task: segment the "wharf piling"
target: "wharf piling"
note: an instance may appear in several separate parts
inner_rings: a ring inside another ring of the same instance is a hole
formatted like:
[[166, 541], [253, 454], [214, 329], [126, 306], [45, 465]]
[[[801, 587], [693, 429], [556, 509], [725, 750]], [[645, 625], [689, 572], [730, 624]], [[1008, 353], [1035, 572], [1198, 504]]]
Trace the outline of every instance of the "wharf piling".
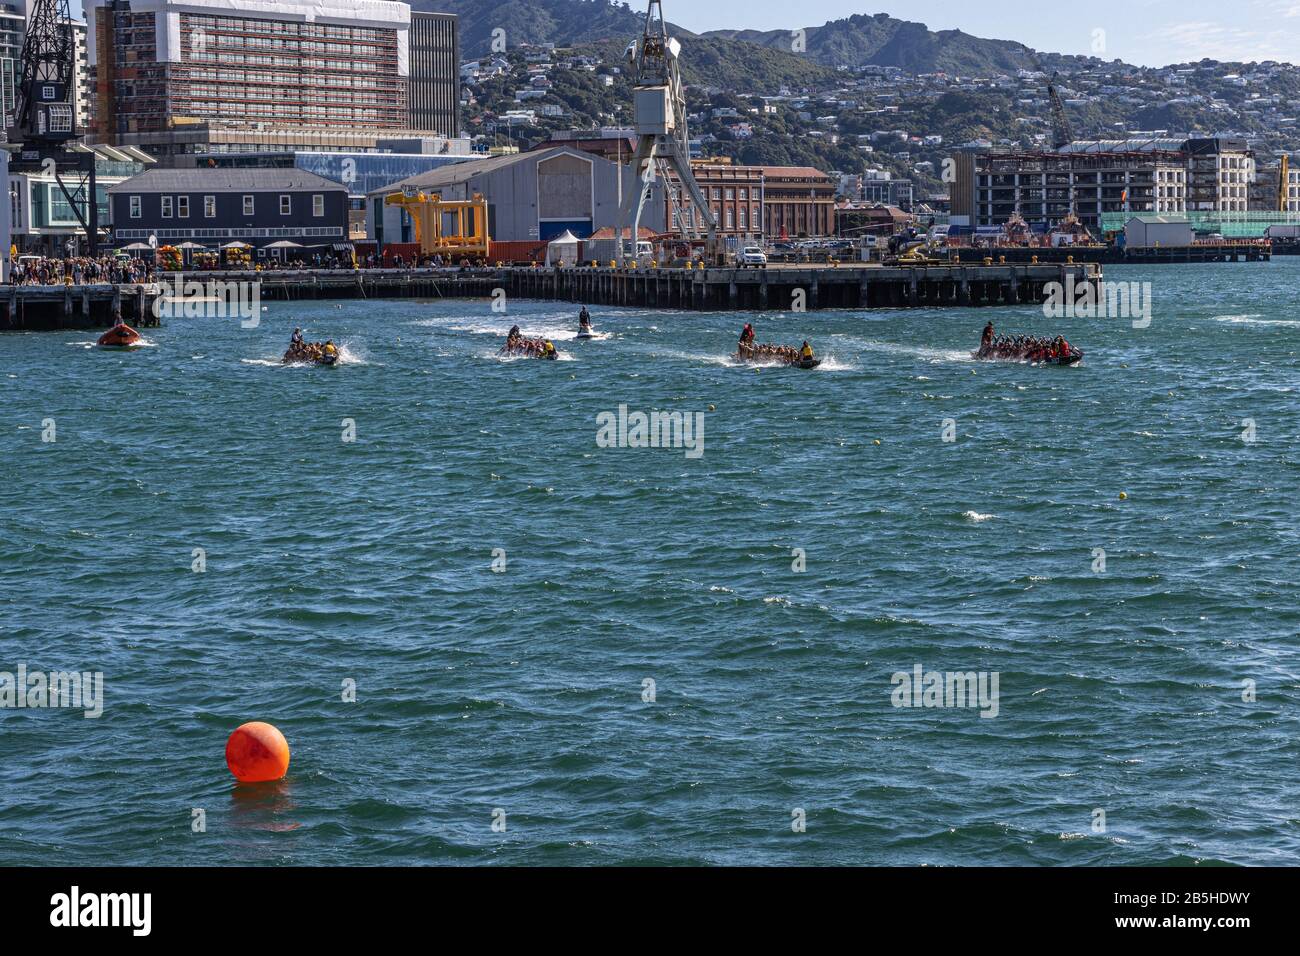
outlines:
[[[565, 268], [509, 267], [453, 269], [334, 270], [282, 270], [185, 274], [212, 294], [211, 283], [256, 283], [261, 301], [490, 298], [504, 294], [507, 298], [573, 302], [602, 306], [699, 311], [794, 311], [832, 309], [879, 309], [1042, 304], [1054, 283], [1068, 284], [1072, 275], [1075, 288], [1102, 282], [1102, 267], [1094, 263], [932, 263], [889, 266], [776, 266], [764, 268], [653, 268], [569, 267]], [[154, 304], [178, 278], [168, 273], [159, 284], [70, 286], [13, 285], [0, 292], [0, 331], [108, 327], [117, 311], [129, 325], [146, 328], [158, 325]]]
[[1073, 275], [1075, 288], [1102, 281], [1102, 268], [1096, 263], [998, 264], [941, 263], [881, 267], [861, 265], [691, 269], [671, 268], [615, 269], [610, 267], [438, 269], [237, 273], [221, 273], [224, 280], [260, 280], [263, 301], [371, 298], [484, 298], [503, 293], [509, 298], [577, 302], [594, 305], [698, 311], [770, 311], [1010, 305], [1043, 303], [1052, 283], [1065, 283]]
[[66, 285], [16, 285], [0, 286], [0, 331], [45, 331], [61, 329], [107, 328], [113, 324], [114, 315], [120, 313], [126, 323], [137, 328], [155, 327], [159, 324], [153, 305], [162, 292], [158, 286], [150, 284], [120, 284]]

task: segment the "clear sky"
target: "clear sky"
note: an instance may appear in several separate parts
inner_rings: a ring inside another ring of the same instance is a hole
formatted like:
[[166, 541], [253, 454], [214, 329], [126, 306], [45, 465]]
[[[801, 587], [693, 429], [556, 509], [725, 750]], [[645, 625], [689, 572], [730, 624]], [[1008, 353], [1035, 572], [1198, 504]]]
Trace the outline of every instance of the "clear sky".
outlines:
[[[981, 37], [1015, 40], [1043, 51], [1089, 55], [1152, 66], [1209, 58], [1224, 60], [1278, 60], [1300, 64], [1300, 0], [1088, 0], [1079, 3], [1060, 0], [937, 0], [927, 3], [890, 2], [886, 5], [858, 0], [717, 0], [664, 0], [666, 18], [695, 32], [714, 29], [790, 29], [813, 26], [855, 14], [886, 13], [900, 19], [926, 23], [932, 30], [957, 29]], [[1095, 36], [1104, 36], [1105, 53], [1094, 52]], [[644, 7], [642, 0], [628, 0], [634, 11]]]

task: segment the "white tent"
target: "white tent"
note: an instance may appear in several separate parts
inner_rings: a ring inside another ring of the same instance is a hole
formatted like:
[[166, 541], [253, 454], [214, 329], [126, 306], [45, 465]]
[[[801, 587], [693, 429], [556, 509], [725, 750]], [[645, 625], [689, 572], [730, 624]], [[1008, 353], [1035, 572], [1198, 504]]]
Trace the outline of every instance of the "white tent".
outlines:
[[565, 233], [550, 242], [547, 247], [546, 264], [549, 268], [557, 265], [570, 266], [577, 265], [580, 240], [570, 231], [566, 230]]

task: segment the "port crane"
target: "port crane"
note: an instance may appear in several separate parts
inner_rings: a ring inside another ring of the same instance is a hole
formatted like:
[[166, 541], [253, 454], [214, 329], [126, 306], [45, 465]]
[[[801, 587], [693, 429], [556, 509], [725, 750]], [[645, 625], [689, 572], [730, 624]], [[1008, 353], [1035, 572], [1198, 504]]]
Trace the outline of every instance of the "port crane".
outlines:
[[1074, 141], [1073, 132], [1068, 119], [1063, 102], [1058, 90], [1059, 71], [1052, 76], [1047, 86], [1047, 90], [1050, 103], [1053, 137], [1053, 148], [1060, 150]]
[[6, 148], [11, 154], [10, 171], [52, 174], [86, 235], [89, 256], [97, 255], [99, 223], [95, 176], [96, 152], [77, 142], [75, 50], [69, 0], [33, 0], [16, 81], [14, 110], [5, 114]]
[[685, 97], [680, 68], [681, 43], [668, 35], [661, 0], [649, 0], [642, 34], [627, 47], [627, 57], [634, 71], [634, 117], [638, 143], [632, 166], [636, 173], [636, 186], [624, 198], [618, 215], [619, 265], [626, 263], [625, 247], [622, 239], [627, 223], [631, 223], [631, 245], [635, 250], [642, 214], [658, 176], [662, 176], [672, 193], [668, 177], [673, 174], [695, 209], [697, 218], [686, 216], [677, 196], [671, 196], [683, 232], [690, 238], [698, 238], [697, 222], [703, 221], [706, 234], [706, 258], [713, 259], [720, 253], [716, 219], [708, 202], [693, 176], [689, 160], [689, 139]]

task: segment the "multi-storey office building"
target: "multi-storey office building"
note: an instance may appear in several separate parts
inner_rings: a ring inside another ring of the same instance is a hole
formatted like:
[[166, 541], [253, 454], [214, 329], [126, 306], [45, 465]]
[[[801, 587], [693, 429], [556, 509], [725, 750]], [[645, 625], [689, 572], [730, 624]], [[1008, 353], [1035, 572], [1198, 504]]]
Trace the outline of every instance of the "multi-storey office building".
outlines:
[[1055, 152], [963, 151], [954, 157], [951, 191], [954, 217], [969, 216], [973, 226], [1001, 226], [1016, 212], [1029, 222], [1056, 222], [1072, 211], [1090, 228], [1100, 228], [1103, 217], [1113, 221], [1118, 214], [1159, 215], [1199, 212], [1243, 212], [1248, 208], [1250, 187], [1255, 175], [1255, 160], [1245, 141], [1160, 139], [1136, 141], [1077, 142]]
[[6, 115], [14, 111], [17, 84], [21, 67], [21, 54], [26, 26], [25, 8], [22, 2], [0, 3], [0, 107]]
[[456, 15], [412, 11], [410, 30], [409, 126], [413, 129], [435, 131], [449, 138], [458, 137], [460, 128], [460, 53], [458, 19]]
[[912, 180], [906, 179], [895, 179], [888, 172], [880, 173], [869, 172], [854, 183], [856, 195], [851, 195], [849, 198], [864, 202], [897, 207], [905, 211], [911, 211], [914, 203], [914, 192]]
[[244, 5], [232, 0], [87, 0], [96, 84], [94, 133], [101, 141], [146, 146], [167, 141], [170, 133], [198, 123], [208, 127], [325, 129], [358, 128], [376, 130], [409, 128], [410, 10], [406, 4], [381, 0], [284, 0], [271, 4]]
[[73, 44], [75, 56], [73, 105], [74, 109], [75, 127], [79, 134], [84, 136], [89, 131], [92, 114], [91, 89], [89, 69], [88, 26], [86, 22], [74, 20], [71, 25], [73, 34]]

